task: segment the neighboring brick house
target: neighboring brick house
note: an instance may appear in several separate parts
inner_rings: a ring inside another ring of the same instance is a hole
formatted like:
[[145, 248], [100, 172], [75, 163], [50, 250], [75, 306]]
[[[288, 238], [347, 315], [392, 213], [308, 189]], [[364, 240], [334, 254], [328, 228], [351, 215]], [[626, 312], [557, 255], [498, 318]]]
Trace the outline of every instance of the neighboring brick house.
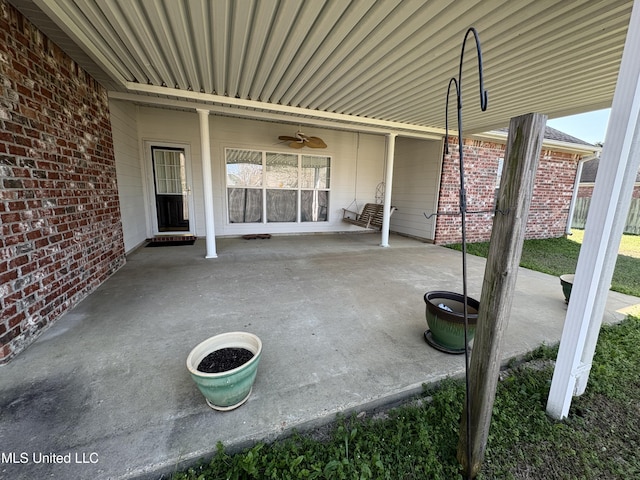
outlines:
[[[584, 228], [599, 165], [599, 158], [594, 159], [586, 162], [583, 165], [573, 218], [572, 221], [572, 226], [576, 228]], [[624, 232], [637, 235], [640, 234], [640, 170], [637, 174], [630, 207], [625, 226]]]
[[[563, 236], [566, 228], [578, 162], [584, 156], [593, 152], [596, 147], [550, 127], [546, 127], [526, 230], [526, 239], [553, 238]], [[465, 178], [469, 212], [485, 212], [467, 214], [467, 241], [472, 242], [486, 241], [490, 240], [493, 218], [493, 211], [505, 147], [507, 129], [477, 135], [478, 139], [468, 139], [464, 140]], [[449, 155], [445, 156], [442, 172], [438, 212], [454, 212], [458, 210], [459, 186], [459, 155], [457, 138], [449, 138]], [[460, 219], [456, 216], [443, 215], [438, 217], [434, 242], [439, 244], [460, 242]]]
[[12, 8], [3, 7], [0, 18], [0, 172], [0, 309], [0, 365], [27, 346], [38, 333], [89, 294], [124, 263], [124, 254], [107, 91]]
[[[125, 263], [125, 255], [159, 233], [153, 230], [153, 204], [148, 141], [174, 150], [177, 144], [191, 167], [193, 191], [192, 232], [195, 236], [204, 236], [204, 198], [198, 115], [195, 111], [175, 110], [108, 99], [107, 90], [5, 0], [0, 0], [0, 230], [0, 364], [5, 363], [29, 345], [41, 332], [86, 297]], [[324, 154], [331, 162], [331, 210], [323, 222], [233, 223], [227, 219], [225, 152], [232, 148], [292, 155], [286, 146], [274, 145], [274, 138], [291, 130], [290, 122], [212, 116], [211, 153], [214, 160], [214, 175], [205, 181], [215, 184], [216, 234], [233, 236], [258, 230], [284, 234], [350, 231], [359, 229], [341, 222], [339, 211], [355, 198], [362, 202], [374, 201], [375, 188], [385, 177], [385, 136], [379, 132], [346, 131], [326, 126], [321, 131], [330, 146]], [[458, 195], [457, 148], [442, 161], [442, 137], [435, 134], [427, 138], [397, 138], [391, 203], [400, 206], [391, 223], [391, 230], [441, 244], [459, 241], [459, 218], [445, 215], [425, 222], [424, 212], [457, 210]], [[578, 160], [591, 146], [547, 128], [528, 228], [527, 238], [562, 236]], [[500, 159], [504, 157], [505, 131], [484, 134], [465, 141], [469, 210], [490, 210], [493, 206]], [[491, 214], [469, 215], [469, 241], [490, 239]]]

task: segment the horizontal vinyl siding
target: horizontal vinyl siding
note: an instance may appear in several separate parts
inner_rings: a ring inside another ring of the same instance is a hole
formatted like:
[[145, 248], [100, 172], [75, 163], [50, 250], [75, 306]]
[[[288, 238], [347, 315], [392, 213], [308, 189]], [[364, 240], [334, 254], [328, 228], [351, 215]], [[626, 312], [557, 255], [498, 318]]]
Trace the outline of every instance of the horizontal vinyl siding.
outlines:
[[[298, 130], [298, 126], [226, 117], [213, 117], [211, 124], [211, 138], [214, 185], [214, 203], [217, 235], [240, 235], [248, 233], [269, 233], [274, 234], [335, 232], [342, 231], [362, 231], [360, 227], [353, 226], [342, 221], [343, 208], [355, 208], [354, 199], [361, 210], [364, 203], [374, 201], [377, 184], [383, 181], [384, 170], [385, 140], [382, 136], [307, 127], [299, 128], [308, 135], [321, 137], [326, 143], [327, 149], [316, 149], [306, 148], [299, 150], [291, 149], [277, 138], [281, 135], [293, 135]], [[228, 222], [224, 154], [225, 148], [253, 149], [263, 151], [316, 155], [325, 155], [331, 157], [329, 209], [327, 222], [279, 223], [254, 224], [232, 224]]]
[[174, 144], [189, 147], [189, 156], [187, 160], [190, 164], [191, 176], [191, 193], [193, 197], [194, 209], [193, 216], [190, 220], [197, 236], [205, 236], [203, 193], [202, 170], [200, 147], [199, 118], [196, 112], [187, 112], [145, 107], [138, 110], [138, 134], [142, 152], [143, 170], [147, 187], [147, 214], [149, 218], [149, 225], [153, 225], [151, 217], [152, 211], [148, 203], [156, 200], [151, 195], [153, 173], [152, 169], [150, 145]]
[[[376, 187], [384, 180], [385, 160], [385, 137], [381, 135], [363, 134], [301, 126], [301, 130], [308, 135], [321, 137], [327, 144], [327, 149], [291, 149], [277, 138], [281, 135], [293, 135], [300, 128], [294, 124], [283, 124], [231, 117], [213, 115], [209, 117], [215, 230], [216, 236], [235, 236], [252, 233], [288, 234], [351, 231], [363, 231], [358, 227], [342, 222], [343, 208], [355, 206], [354, 199], [361, 210], [364, 203], [375, 201]], [[329, 222], [231, 224], [228, 220], [225, 172], [225, 148], [250, 149], [264, 151], [330, 156], [332, 160], [330, 183]], [[139, 142], [148, 141], [190, 144], [192, 180], [192, 190], [195, 206], [196, 235], [205, 236], [204, 220], [203, 183], [200, 147], [199, 121], [197, 113], [175, 111], [146, 107], [140, 109], [138, 117], [138, 130]], [[144, 162], [149, 163], [148, 152], [144, 152]], [[149, 166], [145, 166], [149, 177]]]
[[110, 101], [110, 111], [114, 145], [114, 152], [116, 163], [116, 171], [124, 238], [125, 252], [129, 252], [144, 241], [147, 236], [147, 225], [145, 213], [145, 206], [143, 176], [139, 159], [140, 151], [137, 132], [137, 122], [136, 117], [137, 107], [128, 103], [116, 101]]
[[399, 209], [391, 216], [390, 230], [400, 233], [433, 241], [434, 233], [435, 217], [428, 219], [424, 216], [436, 212], [437, 205], [440, 170], [441, 142], [435, 141], [421, 140], [399, 137], [396, 142], [392, 198], [392, 204]]

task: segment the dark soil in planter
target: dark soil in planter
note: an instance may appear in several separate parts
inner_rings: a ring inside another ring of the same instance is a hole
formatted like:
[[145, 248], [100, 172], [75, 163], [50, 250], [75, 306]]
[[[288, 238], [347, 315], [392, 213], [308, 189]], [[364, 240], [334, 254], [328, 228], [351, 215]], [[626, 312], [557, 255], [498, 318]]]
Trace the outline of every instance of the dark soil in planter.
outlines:
[[250, 351], [243, 348], [223, 348], [214, 351], [205, 357], [200, 363], [197, 368], [197, 370], [205, 373], [218, 373], [228, 371], [238, 367], [249, 361], [255, 355]]

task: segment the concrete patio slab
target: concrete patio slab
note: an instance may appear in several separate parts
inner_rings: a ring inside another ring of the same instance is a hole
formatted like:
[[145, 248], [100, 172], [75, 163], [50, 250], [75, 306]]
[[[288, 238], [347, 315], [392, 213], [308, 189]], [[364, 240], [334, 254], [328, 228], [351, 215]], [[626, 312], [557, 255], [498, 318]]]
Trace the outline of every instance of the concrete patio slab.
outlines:
[[[270, 441], [296, 430], [303, 431], [332, 421], [337, 413], [370, 410], [406, 399], [422, 391], [422, 385], [464, 372], [464, 357], [439, 352], [426, 344], [422, 335], [426, 329], [424, 293], [431, 290], [461, 291], [461, 253], [392, 234], [389, 248], [380, 248], [377, 233], [278, 237], [266, 240], [218, 239], [218, 259], [204, 259], [204, 241], [198, 240], [195, 246], [142, 248], [130, 255], [125, 266], [96, 291], [52, 326], [29, 348], [0, 369], [0, 477], [16, 479], [51, 478], [62, 479], [165, 478], [179, 466], [213, 453], [218, 441], [235, 450], [258, 440]], [[218, 412], [209, 408], [187, 372], [185, 362], [190, 349], [209, 336], [236, 330], [250, 331], [262, 338], [264, 349], [252, 395], [244, 406], [230, 412]], [[560, 340], [566, 307], [558, 278], [521, 269], [503, 353], [505, 359], [519, 356], [544, 343], [553, 344]], [[640, 303], [637, 298], [609, 292], [605, 322], [622, 320], [620, 309]], [[469, 295], [479, 300], [485, 260], [468, 256]]]

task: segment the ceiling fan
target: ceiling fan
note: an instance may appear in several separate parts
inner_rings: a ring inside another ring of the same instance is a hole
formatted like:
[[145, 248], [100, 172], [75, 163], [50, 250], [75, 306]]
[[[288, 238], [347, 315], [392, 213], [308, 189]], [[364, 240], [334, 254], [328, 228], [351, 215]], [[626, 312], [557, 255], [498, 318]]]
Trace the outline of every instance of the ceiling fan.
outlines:
[[278, 138], [283, 141], [289, 142], [289, 147], [293, 148], [298, 149], [302, 148], [306, 146], [310, 148], [326, 148], [327, 146], [325, 142], [321, 138], [313, 136], [308, 136], [300, 131], [297, 131], [295, 136], [279, 136]]

